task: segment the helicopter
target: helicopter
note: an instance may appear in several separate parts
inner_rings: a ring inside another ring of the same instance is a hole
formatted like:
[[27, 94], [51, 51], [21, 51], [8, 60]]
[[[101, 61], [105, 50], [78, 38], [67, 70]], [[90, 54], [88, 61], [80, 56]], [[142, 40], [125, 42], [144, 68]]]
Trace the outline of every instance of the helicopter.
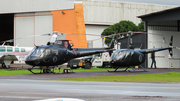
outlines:
[[[60, 65], [67, 62], [72, 59], [74, 58], [86, 56], [95, 54], [100, 53], [107, 52], [111, 52], [115, 50], [114, 47], [114, 40], [115, 42], [117, 31], [114, 35], [110, 45], [106, 48], [72, 48], [73, 45], [69, 43], [69, 40], [57, 40], [57, 33], [53, 35], [53, 36], [50, 42], [46, 43], [48, 44], [44, 46], [35, 46], [29, 54], [25, 60], [25, 63], [29, 65], [34, 66], [32, 68], [36, 66], [39, 66], [42, 71], [43, 69], [43, 73], [54, 73], [54, 72], [50, 70], [55, 66]], [[35, 73], [30, 70], [32, 69], [29, 69], [29, 71], [35, 74]]]
[[132, 68], [133, 72], [135, 72], [135, 69], [131, 66], [138, 66], [138, 65], [144, 70], [142, 71], [146, 71], [145, 68], [142, 67], [141, 64], [144, 63], [145, 59], [145, 55], [149, 53], [156, 52], [164, 50], [169, 50], [169, 51], [171, 58], [173, 54], [172, 51], [173, 46], [172, 45], [173, 40], [173, 36], [171, 36], [170, 42], [168, 47], [159, 48], [145, 49], [135, 50], [133, 49], [132, 40], [131, 34], [134, 32], [130, 31], [127, 33], [131, 35], [128, 37], [128, 41], [129, 47], [128, 49], [118, 49], [112, 53], [111, 57], [111, 61], [110, 63], [112, 67], [115, 67], [115, 70], [113, 71], [107, 71], [110, 72], [117, 72], [118, 69], [122, 67], [126, 67], [125, 70], [119, 71], [122, 72], [126, 72], [128, 70], [130, 73], [130, 69], [129, 71], [128, 68]]
[[48, 34], [43, 34], [35, 35], [31, 36], [19, 37], [15, 39], [11, 39], [2, 41], [0, 43], [2, 43], [2, 45], [0, 45], [0, 63], [2, 64], [1, 67], [4, 68], [10, 68], [10, 64], [15, 61], [16, 62], [18, 62], [23, 63], [26, 58], [27, 55], [28, 57], [28, 55], [34, 47], [21, 47], [17, 46], [20, 44], [18, 44], [15, 46], [11, 46], [11, 42], [12, 43], [16, 40], [27, 38], [31, 37], [40, 36], [48, 36], [46, 35], [50, 36], [49, 32]]

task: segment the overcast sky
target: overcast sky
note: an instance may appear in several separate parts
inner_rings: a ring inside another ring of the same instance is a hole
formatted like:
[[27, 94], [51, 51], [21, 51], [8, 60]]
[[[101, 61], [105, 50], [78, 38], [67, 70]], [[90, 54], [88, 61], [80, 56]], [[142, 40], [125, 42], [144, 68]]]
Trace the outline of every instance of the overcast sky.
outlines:
[[146, 3], [158, 4], [169, 5], [173, 5], [180, 6], [180, 0], [106, 0], [109, 1], [120, 1], [129, 2], [133, 2]]

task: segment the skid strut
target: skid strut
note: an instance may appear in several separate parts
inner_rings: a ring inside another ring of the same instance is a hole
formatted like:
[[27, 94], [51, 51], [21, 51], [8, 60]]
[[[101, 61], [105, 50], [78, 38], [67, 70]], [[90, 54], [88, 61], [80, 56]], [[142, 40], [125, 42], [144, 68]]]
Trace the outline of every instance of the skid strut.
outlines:
[[[147, 72], [147, 71], [143, 66], [139, 65], [143, 70], [137, 70], [135, 69], [131, 66], [126, 67], [125, 70], [116, 71], [120, 68], [122, 67], [116, 67], [114, 71], [112, 71], [106, 70], [109, 72]], [[133, 70], [128, 70], [130, 68]]]
[[[33, 68], [30, 68], [27, 70], [34, 74], [58, 74], [62, 72], [60, 72], [60, 69], [62, 68], [58, 67], [59, 72], [56, 72], [54, 71], [55, 67], [41, 67], [37, 68], [31, 67]], [[63, 72], [62, 73], [70, 73], [74, 73], [72, 69], [64, 68], [63, 67]], [[36, 73], [32, 71], [34, 69], [38, 69], [41, 71], [38, 73]]]

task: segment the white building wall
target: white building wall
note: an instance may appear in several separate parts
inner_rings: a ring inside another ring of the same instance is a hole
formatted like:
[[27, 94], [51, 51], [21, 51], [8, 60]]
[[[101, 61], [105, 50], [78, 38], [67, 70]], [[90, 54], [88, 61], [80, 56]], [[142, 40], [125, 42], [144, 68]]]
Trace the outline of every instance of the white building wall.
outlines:
[[0, 14], [11, 13], [29, 12], [33, 12], [46, 11], [61, 10], [66, 9], [74, 9], [74, 2], [71, 0], [1, 0], [0, 7]]
[[[148, 48], [153, 48], [154, 45], [155, 47], [156, 48], [165, 47], [169, 46], [170, 38], [173, 34], [174, 37], [173, 38], [173, 46], [175, 46], [180, 47], [179, 41], [180, 37], [180, 36], [179, 32], [175, 31], [169, 31], [155, 30], [157, 29], [153, 30], [149, 29], [148, 32]], [[180, 50], [174, 49], [173, 50], [173, 58], [176, 58], [174, 59], [170, 58], [169, 55], [169, 51], [167, 50], [162, 51], [154, 53], [156, 57], [155, 57], [157, 68], [171, 68], [171, 64], [173, 64], [173, 68], [180, 68], [180, 59], [179, 61], [180, 54]], [[150, 56], [151, 58], [151, 54], [148, 54], [148, 67], [150, 67], [152, 62]], [[172, 29], [171, 27], [168, 29]]]
[[18, 45], [21, 46], [34, 47], [34, 45], [46, 45], [48, 41], [50, 41], [51, 36], [37, 36], [40, 35], [50, 33], [52, 33], [52, 17], [51, 12], [41, 12], [37, 13], [29, 13], [19, 14], [15, 14], [14, 21], [14, 39], [17, 39], [14, 41], [14, 45], [20, 44]]
[[159, 11], [166, 9], [175, 7], [176, 6], [162, 5], [153, 4], [137, 3], [120, 2], [116, 1], [110, 1], [92, 0], [84, 0], [82, 1], [83, 5], [84, 15], [85, 19], [85, 23], [88, 24], [107, 24], [111, 25], [117, 23], [122, 20], [128, 20], [133, 22], [136, 24], [140, 23], [141, 21], [137, 16], [146, 14], [154, 12]]
[[[102, 47], [102, 43], [101, 34], [105, 28], [109, 27], [107, 26], [103, 26], [89, 25], [85, 25], [86, 29], [86, 34], [91, 34], [98, 35], [100, 36], [96, 36], [86, 35], [87, 42], [88, 41], [93, 41], [93, 48], [98, 48]], [[98, 40], [93, 40], [96, 39]], [[106, 48], [106, 45], [105, 46]]]

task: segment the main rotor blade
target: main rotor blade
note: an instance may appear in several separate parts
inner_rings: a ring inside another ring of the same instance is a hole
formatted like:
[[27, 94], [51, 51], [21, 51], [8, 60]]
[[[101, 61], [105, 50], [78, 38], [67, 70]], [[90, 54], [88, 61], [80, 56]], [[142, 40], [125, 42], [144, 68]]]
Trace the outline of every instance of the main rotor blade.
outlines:
[[14, 39], [4, 40], [6, 41], [1, 41], [1, 43], [4, 42], [14, 42], [14, 40], [22, 39], [27, 38], [38, 36], [48, 36], [46, 35], [50, 36], [52, 34], [48, 33], [50, 34], [43, 34], [35, 35], [31, 35], [23, 37], [19, 37]]
[[65, 34], [69, 34], [80, 35], [84, 35], [97, 36], [102, 36], [102, 35], [90, 34], [78, 33], [62, 33]]
[[[91, 41], [95, 41], [103, 38], [111, 37], [115, 35], [113, 34], [107, 36], [103, 36], [100, 38], [94, 39]], [[117, 33], [117, 35], [124, 35], [128, 33], [129, 32], [123, 32], [121, 33]], [[146, 34], [146, 32], [132, 32], [136, 34], [138, 33], [141, 34]], [[90, 41], [90, 40], [89, 39], [89, 41]]]

